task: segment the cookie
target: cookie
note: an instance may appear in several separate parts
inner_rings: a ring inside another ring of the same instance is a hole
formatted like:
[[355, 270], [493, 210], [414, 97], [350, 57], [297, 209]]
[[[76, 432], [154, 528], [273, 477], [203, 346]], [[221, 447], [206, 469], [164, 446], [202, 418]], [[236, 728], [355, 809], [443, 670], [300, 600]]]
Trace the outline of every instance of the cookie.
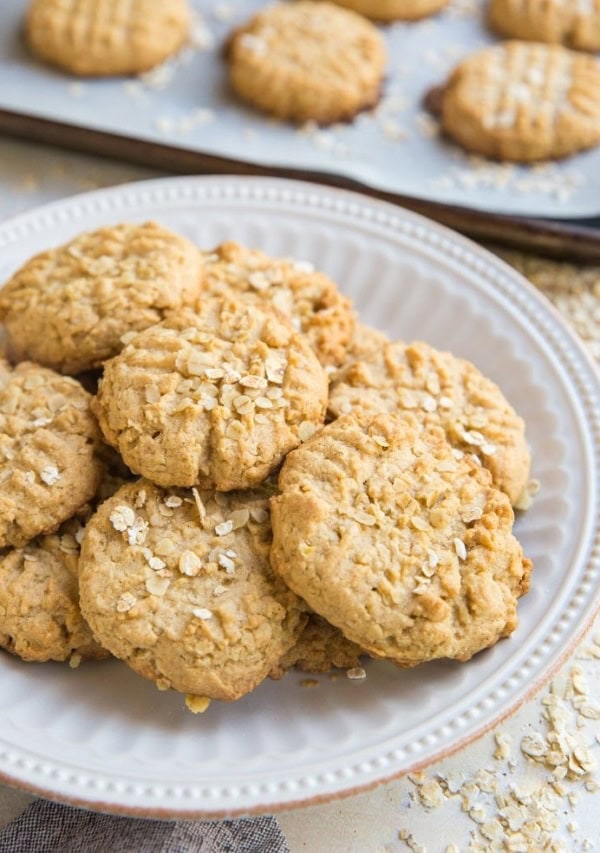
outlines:
[[376, 21], [385, 22], [400, 20], [417, 20], [435, 14], [448, 4], [448, 0], [331, 0], [338, 5], [347, 8]]
[[490, 0], [489, 9], [489, 21], [492, 28], [502, 35], [512, 38], [542, 42], [561, 44], [577, 49], [592, 51], [600, 51], [600, 0]]
[[143, 480], [125, 487], [103, 504], [86, 527], [80, 562], [80, 595], [82, 611], [101, 643], [140, 674], [156, 682], [160, 689], [173, 689], [196, 696], [227, 700], [235, 700], [257, 687], [296, 640], [306, 621], [305, 605], [273, 572], [269, 563], [271, 532], [267, 498], [261, 490], [227, 494], [178, 490], [166, 491]]
[[423, 427], [414, 417], [385, 414], [343, 417], [332, 423], [287, 457], [279, 477], [280, 494], [271, 500], [273, 532], [272, 565], [282, 578], [316, 611], [371, 655], [391, 659], [403, 667], [439, 658], [464, 660], [513, 632], [517, 626], [516, 599], [528, 590], [530, 566], [512, 532], [513, 512], [507, 497], [491, 485], [491, 476], [467, 455], [457, 458], [440, 427]]
[[101, 439], [97, 424], [90, 410], [90, 396], [76, 380], [61, 376], [48, 369], [25, 362], [12, 369], [5, 360], [0, 363], [0, 548], [11, 546], [19, 547], [40, 534], [53, 531], [96, 494], [104, 468], [99, 458]]
[[56, 534], [42, 536], [23, 547], [12, 549], [0, 557], [0, 647], [30, 662], [61, 661], [69, 660], [74, 667], [82, 660], [107, 658], [109, 654], [94, 640], [91, 630], [81, 615], [78, 588], [78, 561], [83, 525], [75, 518], [64, 523]]
[[33, 54], [44, 61], [74, 74], [89, 76], [104, 76], [134, 74], [148, 70], [178, 51], [187, 37], [190, 25], [190, 15], [187, 0], [170, 0], [166, 3], [159, 0], [132, 0], [126, 3], [119, 0], [32, 0], [26, 15], [25, 28], [26, 40]]
[[346, 352], [345, 363], [342, 365], [342, 369], [355, 361], [359, 361], [370, 356], [379, 350], [386, 344], [391, 343], [389, 338], [385, 333], [360, 322], [356, 324], [354, 335]]
[[570, 51], [561, 46], [513, 41], [476, 52], [458, 65], [450, 77], [442, 96], [441, 121], [444, 132], [466, 150], [500, 160], [526, 163], [561, 158], [600, 144], [600, 63], [591, 56]]
[[353, 411], [409, 411], [425, 424], [442, 426], [451, 445], [459, 452], [474, 454], [482, 465], [491, 472], [494, 484], [508, 495], [513, 505], [519, 500], [529, 480], [530, 455], [525, 436], [525, 425], [496, 385], [481, 374], [473, 364], [421, 342], [407, 344], [399, 341], [385, 344], [362, 359], [349, 365], [334, 376], [330, 389], [329, 410], [334, 417]]
[[308, 262], [289, 259], [275, 259], [258, 250], [251, 250], [233, 242], [226, 242], [203, 255], [203, 294], [232, 296], [257, 305], [271, 304], [291, 318], [294, 326], [308, 338], [322, 365], [340, 365], [345, 359], [348, 346], [354, 333], [355, 317], [350, 300], [343, 296], [332, 281]]
[[123, 224], [81, 234], [65, 245], [37, 255], [19, 269], [0, 292], [0, 321], [5, 324], [9, 349], [14, 360], [30, 359], [66, 374], [76, 374], [102, 365], [105, 360], [117, 354], [123, 346], [122, 337], [130, 332], [141, 330], [162, 320], [167, 313], [191, 302], [197, 297], [201, 285], [200, 254], [192, 243], [155, 223], [149, 222], [142, 225]]
[[303, 335], [298, 334], [283, 315], [228, 299], [208, 298], [197, 305], [197, 312], [183, 311], [135, 336], [118, 357], [108, 362], [93, 407], [108, 442], [118, 449], [129, 468], [162, 486], [193, 486], [227, 491], [259, 484], [282, 460], [286, 453], [317, 430], [324, 420], [328, 386], [327, 376]]
[[385, 72], [386, 52], [383, 38], [371, 23], [355, 13], [327, 3], [301, 0], [294, 3], [279, 3], [266, 7], [232, 35], [227, 48], [231, 86], [240, 97], [262, 110], [279, 118], [296, 122], [314, 121], [322, 125], [351, 119], [360, 111], [373, 106], [378, 102]]
[[335, 668], [349, 669], [360, 666], [362, 657], [365, 653], [360, 647], [346, 638], [339, 630], [317, 615], [311, 614], [307, 623], [294, 646], [284, 655], [279, 663], [279, 670], [271, 674], [271, 677], [278, 677], [288, 670], [294, 668], [311, 673], [326, 673]]

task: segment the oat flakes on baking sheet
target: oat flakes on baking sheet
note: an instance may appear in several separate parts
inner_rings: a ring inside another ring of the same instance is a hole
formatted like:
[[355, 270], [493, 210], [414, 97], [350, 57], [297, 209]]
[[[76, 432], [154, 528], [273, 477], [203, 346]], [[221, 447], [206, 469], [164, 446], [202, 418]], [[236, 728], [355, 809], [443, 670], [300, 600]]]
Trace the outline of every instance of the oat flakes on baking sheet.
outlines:
[[600, 149], [558, 163], [544, 164], [531, 168], [509, 166], [471, 157], [439, 139], [437, 123], [420, 104], [425, 90], [444, 81], [448, 72], [465, 54], [499, 40], [482, 24], [486, 0], [452, 0], [439, 15], [413, 24], [396, 23], [384, 29], [390, 60], [383, 96], [375, 110], [360, 114], [353, 123], [319, 127], [309, 123], [299, 129], [273, 121], [238, 103], [226, 88], [227, 69], [220, 55], [227, 34], [263, 5], [263, 0], [242, 0], [226, 4], [212, 0], [194, 0], [195, 17], [190, 43], [174, 59], [138, 77], [87, 82], [46, 69], [32, 61], [18, 39], [22, 5], [18, 0], [4, 0], [1, 13], [2, 33], [15, 33], [0, 43], [1, 109], [22, 113], [26, 103], [28, 114], [218, 156], [249, 161], [265, 167], [278, 166], [344, 175], [385, 191], [506, 213], [571, 217], [600, 214]]

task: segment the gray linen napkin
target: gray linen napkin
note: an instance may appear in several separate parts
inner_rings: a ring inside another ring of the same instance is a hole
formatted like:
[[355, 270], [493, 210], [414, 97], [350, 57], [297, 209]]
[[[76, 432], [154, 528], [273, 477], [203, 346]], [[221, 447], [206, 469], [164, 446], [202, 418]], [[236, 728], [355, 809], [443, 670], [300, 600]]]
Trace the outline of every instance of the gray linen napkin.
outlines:
[[0, 831], [0, 853], [94, 853], [283, 853], [289, 853], [289, 848], [276, 820], [270, 816], [218, 821], [157, 821], [111, 816], [77, 809], [42, 800], [35, 800], [23, 814]]

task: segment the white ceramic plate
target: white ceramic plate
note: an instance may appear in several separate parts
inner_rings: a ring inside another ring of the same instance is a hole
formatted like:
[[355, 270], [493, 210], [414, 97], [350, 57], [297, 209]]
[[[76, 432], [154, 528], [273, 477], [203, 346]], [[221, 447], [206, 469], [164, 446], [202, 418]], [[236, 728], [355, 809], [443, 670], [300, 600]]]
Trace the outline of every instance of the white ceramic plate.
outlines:
[[27, 665], [6, 655], [0, 655], [0, 777], [61, 800], [114, 811], [155, 815], [217, 815], [274, 810], [357, 791], [450, 753], [515, 709], [548, 676], [591, 619], [600, 585], [598, 486], [600, 466], [600, 391], [598, 378], [580, 346], [546, 302], [519, 275], [485, 251], [454, 234], [411, 213], [349, 193], [297, 183], [262, 179], [184, 178], [129, 185], [52, 204], [0, 226], [0, 281], [34, 252], [63, 241], [82, 230], [123, 220], [140, 221], [152, 217], [207, 247], [227, 238], [311, 261], [331, 275], [355, 301], [363, 320], [398, 337], [423, 339], [468, 358], [498, 382], [526, 421], [540, 492], [531, 509], [517, 521], [517, 533], [535, 564], [532, 590], [520, 605], [521, 624], [514, 636], [465, 664], [441, 662], [404, 672], [384, 663], [369, 663], [365, 682], [321, 678], [318, 689], [302, 688], [300, 674], [288, 674], [281, 683], [267, 682], [237, 704], [214, 703], [202, 717], [186, 712], [181, 695], [162, 693], [117, 662], [85, 665], [75, 671], [60, 665]]

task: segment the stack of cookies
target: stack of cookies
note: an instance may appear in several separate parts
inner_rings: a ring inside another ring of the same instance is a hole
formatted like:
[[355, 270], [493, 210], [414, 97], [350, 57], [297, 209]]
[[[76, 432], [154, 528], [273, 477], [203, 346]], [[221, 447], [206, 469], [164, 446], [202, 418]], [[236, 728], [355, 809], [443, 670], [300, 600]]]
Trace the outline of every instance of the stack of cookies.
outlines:
[[30, 259], [0, 291], [0, 320], [4, 323], [7, 357], [0, 366], [0, 646], [30, 661], [117, 657], [161, 688], [183, 692], [192, 711], [204, 710], [210, 699], [235, 700], [295, 665], [312, 672], [357, 666], [362, 656], [385, 658], [404, 668], [442, 657], [464, 660], [515, 631], [517, 599], [528, 589], [531, 566], [512, 532], [514, 513], [527, 488], [530, 462], [523, 423], [496, 386], [469, 363], [422, 343], [390, 342], [384, 334], [357, 323], [352, 306], [330, 279], [307, 263], [278, 258], [228, 242], [206, 252], [158, 224], [105, 227]]

